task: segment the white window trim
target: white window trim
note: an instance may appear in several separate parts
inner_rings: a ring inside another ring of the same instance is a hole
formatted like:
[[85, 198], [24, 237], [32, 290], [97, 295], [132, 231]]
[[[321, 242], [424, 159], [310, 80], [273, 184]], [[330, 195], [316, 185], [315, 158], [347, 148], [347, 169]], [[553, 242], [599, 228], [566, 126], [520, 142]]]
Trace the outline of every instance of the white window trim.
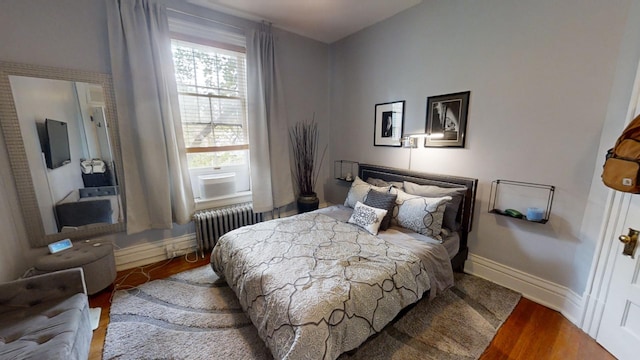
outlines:
[[[233, 33], [212, 27], [206, 26], [175, 17], [170, 16], [168, 19], [170, 31], [172, 36], [177, 35], [176, 38], [186, 41], [197, 42], [198, 39], [208, 39], [221, 44], [228, 44], [232, 46], [228, 50], [242, 52], [241, 49], [245, 49], [246, 43], [246, 37], [242, 34]], [[248, 202], [252, 202], [252, 191], [248, 191], [238, 192], [234, 194], [213, 198], [204, 199], [194, 198], [196, 211]], [[224, 48], [224, 46], [217, 46], [211, 43], [209, 46]]]
[[168, 19], [169, 28], [171, 33], [177, 33], [193, 37], [197, 37], [203, 39], [212, 39], [219, 42], [228, 44], [243, 48], [246, 48], [246, 38], [244, 34], [234, 33], [216, 28], [211, 26], [206, 26], [182, 19], [170, 16]]

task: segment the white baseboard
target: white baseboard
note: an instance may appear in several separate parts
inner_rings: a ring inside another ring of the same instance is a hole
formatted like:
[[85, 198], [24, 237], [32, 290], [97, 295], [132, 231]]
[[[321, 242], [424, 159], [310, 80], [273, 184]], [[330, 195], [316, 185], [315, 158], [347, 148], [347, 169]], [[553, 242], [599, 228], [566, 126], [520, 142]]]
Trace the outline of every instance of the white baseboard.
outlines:
[[118, 271], [146, 265], [165, 260], [174, 256], [181, 256], [187, 253], [194, 252], [197, 247], [195, 233], [177, 237], [165, 239], [148, 243], [144, 243], [116, 250], [114, 252], [116, 264], [116, 268]]
[[565, 287], [493, 261], [474, 254], [470, 254], [465, 266], [465, 272], [491, 281], [498, 284], [519, 292], [526, 298], [557, 311], [578, 327], [581, 327], [582, 317], [582, 311], [584, 304], [583, 298], [571, 290]]
[[589, 334], [594, 340], [597, 336], [604, 311], [605, 303], [596, 297], [592, 296], [585, 292], [585, 299], [586, 297], [585, 305], [584, 318], [582, 326], [582, 330]]

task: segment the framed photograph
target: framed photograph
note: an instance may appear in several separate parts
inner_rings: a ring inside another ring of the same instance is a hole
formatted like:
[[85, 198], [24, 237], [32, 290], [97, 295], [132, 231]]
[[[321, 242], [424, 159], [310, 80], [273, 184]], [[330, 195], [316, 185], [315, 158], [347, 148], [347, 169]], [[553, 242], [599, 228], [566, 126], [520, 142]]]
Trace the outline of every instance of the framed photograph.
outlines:
[[428, 97], [427, 101], [426, 122], [426, 133], [432, 135], [425, 139], [425, 147], [457, 147], [464, 148], [465, 142], [467, 119], [470, 91], [464, 92]]
[[404, 110], [405, 100], [374, 105], [375, 107], [374, 146], [389, 146], [400, 147], [403, 134], [404, 114]]

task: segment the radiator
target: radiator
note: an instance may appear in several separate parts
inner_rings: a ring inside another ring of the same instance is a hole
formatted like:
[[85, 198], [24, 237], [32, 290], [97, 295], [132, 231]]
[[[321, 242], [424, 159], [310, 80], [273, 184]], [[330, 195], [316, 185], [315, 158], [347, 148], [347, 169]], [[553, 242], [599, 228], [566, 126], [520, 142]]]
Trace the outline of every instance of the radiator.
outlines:
[[204, 250], [211, 250], [215, 245], [219, 237], [232, 230], [244, 226], [264, 221], [262, 213], [254, 213], [252, 207], [251, 202], [222, 208], [198, 211], [193, 216], [196, 231], [196, 236], [198, 249], [204, 257]]

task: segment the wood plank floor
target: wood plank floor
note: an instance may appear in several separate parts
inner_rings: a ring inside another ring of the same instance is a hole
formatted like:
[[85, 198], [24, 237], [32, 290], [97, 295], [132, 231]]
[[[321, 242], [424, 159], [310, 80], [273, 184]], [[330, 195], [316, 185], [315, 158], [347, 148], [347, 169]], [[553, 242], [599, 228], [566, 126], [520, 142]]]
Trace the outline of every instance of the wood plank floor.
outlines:
[[611, 359], [616, 359], [585, 333], [557, 312], [545, 307], [523, 297], [510, 316], [499, 330], [492, 342], [481, 357], [481, 360], [505, 359], [534, 360], [548, 359], [569, 360], [586, 359], [590, 360]]
[[[554, 359], [563, 360], [584, 360], [616, 359], [590, 337], [558, 313], [534, 302], [523, 298], [516, 307], [513, 312], [498, 332], [491, 344], [481, 356], [481, 360], [505, 359], [538, 360]], [[115, 283], [121, 287], [139, 285], [149, 280], [164, 278], [183, 271], [208, 264], [208, 255], [204, 259], [198, 258], [197, 262], [188, 262], [182, 257], [134, 269], [119, 272]], [[110, 301], [114, 287], [112, 286], [97, 294], [92, 296], [89, 300], [91, 307], [101, 307], [102, 311], [99, 328], [94, 331], [89, 359], [102, 359], [102, 354], [106, 331], [109, 320]]]

